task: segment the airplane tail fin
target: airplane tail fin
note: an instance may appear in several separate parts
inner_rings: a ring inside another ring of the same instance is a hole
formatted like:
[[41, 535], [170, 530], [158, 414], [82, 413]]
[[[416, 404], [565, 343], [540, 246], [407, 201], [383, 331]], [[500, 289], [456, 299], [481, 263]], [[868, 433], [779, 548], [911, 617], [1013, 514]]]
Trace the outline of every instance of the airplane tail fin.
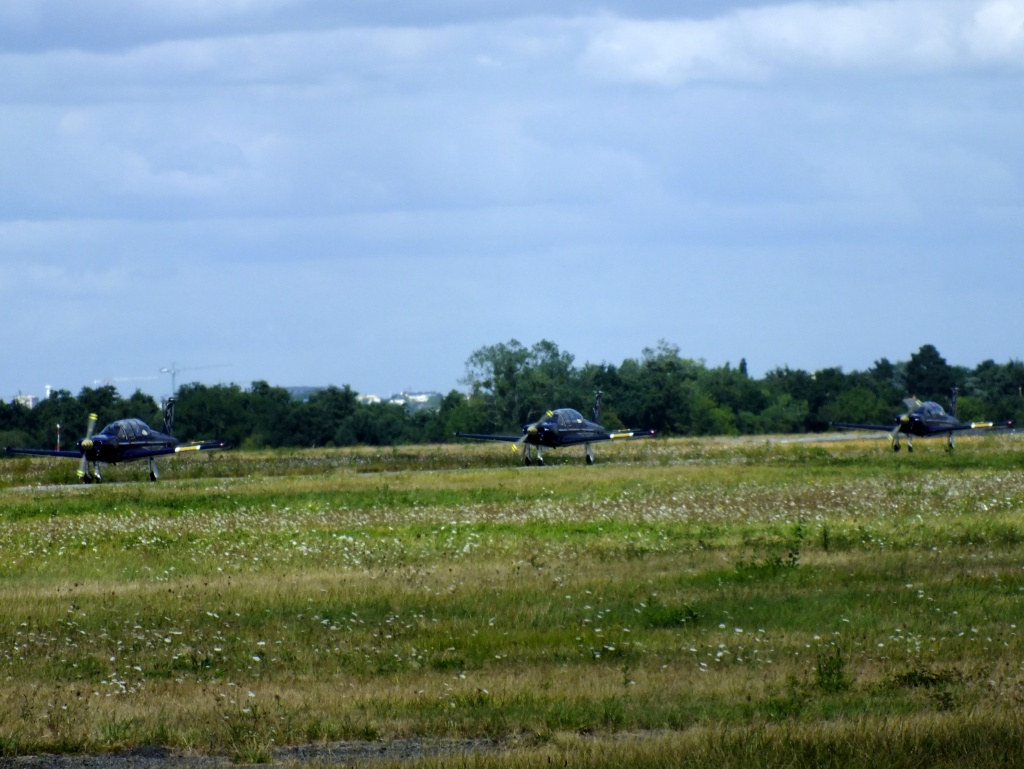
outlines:
[[601, 403], [602, 392], [599, 390], [595, 392], [595, 400], [592, 411], [592, 421], [596, 423], [600, 423]]
[[163, 427], [162, 432], [166, 435], [172, 435], [174, 411], [176, 399], [172, 397], [167, 400], [165, 408]]

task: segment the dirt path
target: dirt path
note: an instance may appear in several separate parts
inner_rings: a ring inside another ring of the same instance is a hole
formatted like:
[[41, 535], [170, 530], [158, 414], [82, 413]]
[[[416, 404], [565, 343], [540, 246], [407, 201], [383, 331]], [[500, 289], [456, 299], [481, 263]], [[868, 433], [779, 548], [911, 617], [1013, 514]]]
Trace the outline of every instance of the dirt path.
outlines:
[[[383, 742], [342, 742], [278, 748], [271, 751], [271, 762], [261, 766], [278, 766], [301, 767], [309, 763], [320, 767], [332, 764], [351, 766], [382, 761], [404, 761], [439, 755], [458, 756], [467, 753], [498, 750], [500, 743], [489, 740], [400, 739]], [[0, 769], [217, 769], [240, 766], [225, 756], [205, 756], [174, 751], [160, 747], [146, 747], [126, 751], [92, 755], [52, 755], [5, 757], [0, 758]]]

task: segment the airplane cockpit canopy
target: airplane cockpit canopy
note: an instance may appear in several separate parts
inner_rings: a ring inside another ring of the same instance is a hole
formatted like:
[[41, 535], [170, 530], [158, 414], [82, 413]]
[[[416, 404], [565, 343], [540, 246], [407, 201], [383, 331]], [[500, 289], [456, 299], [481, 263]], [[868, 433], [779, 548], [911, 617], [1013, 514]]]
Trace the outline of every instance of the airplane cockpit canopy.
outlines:
[[559, 428], [566, 428], [579, 427], [583, 425], [584, 421], [582, 414], [575, 410], [566, 408], [567, 409], [558, 409], [553, 412], [557, 420]]
[[938, 403], [932, 402], [924, 402], [921, 407], [921, 412], [926, 416], [931, 417], [944, 416], [945, 414], [944, 409]]
[[148, 437], [152, 431], [145, 423], [138, 419], [127, 419], [115, 421], [102, 429], [99, 434], [122, 440], [134, 440]]

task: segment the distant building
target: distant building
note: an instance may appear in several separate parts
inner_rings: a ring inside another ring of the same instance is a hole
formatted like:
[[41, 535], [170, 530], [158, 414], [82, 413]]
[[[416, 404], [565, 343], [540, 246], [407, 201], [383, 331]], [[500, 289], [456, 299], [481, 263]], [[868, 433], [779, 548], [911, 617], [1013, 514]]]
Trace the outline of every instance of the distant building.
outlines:
[[393, 395], [388, 399], [387, 403], [394, 405], [404, 406], [408, 411], [414, 413], [423, 410], [435, 410], [439, 409], [443, 398], [440, 393], [432, 392], [404, 392]]
[[[386, 400], [374, 394], [356, 395], [357, 402], [363, 405], [377, 405], [383, 403], [405, 407], [410, 413], [426, 409], [438, 409], [443, 399], [441, 394], [434, 392], [403, 392], [389, 396]], [[300, 388], [287, 388], [292, 397], [297, 400], [308, 400], [310, 395], [321, 391], [326, 388], [318, 388], [306, 387]]]
[[15, 402], [29, 409], [31, 409], [35, 407], [40, 400], [34, 395], [17, 395], [14, 399]]
[[286, 389], [292, 399], [297, 401], [308, 402], [312, 396], [326, 389], [325, 387], [287, 387]]

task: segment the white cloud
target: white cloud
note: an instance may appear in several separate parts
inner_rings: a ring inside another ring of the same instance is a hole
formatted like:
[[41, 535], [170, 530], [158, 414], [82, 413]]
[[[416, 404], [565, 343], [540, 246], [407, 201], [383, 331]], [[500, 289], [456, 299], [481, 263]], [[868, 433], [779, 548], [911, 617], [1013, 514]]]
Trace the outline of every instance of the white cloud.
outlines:
[[891, 2], [827, 3], [796, 3], [737, 11], [707, 20], [667, 19], [654, 21], [608, 18], [599, 21], [581, 60], [586, 70], [608, 80], [670, 86], [695, 81], [762, 81], [781, 73], [818, 70], [861, 71], [895, 74], [948, 70], [998, 64], [1016, 68], [1024, 66], [1024, 3], [1019, 0], [991, 0], [987, 2], [961, 2], [957, 0], [899, 0]]
[[1024, 59], [1024, 3], [1019, 0], [995, 0], [981, 5], [976, 12], [973, 21], [966, 34], [972, 53], [982, 61], [1010, 61], [1020, 64]]

